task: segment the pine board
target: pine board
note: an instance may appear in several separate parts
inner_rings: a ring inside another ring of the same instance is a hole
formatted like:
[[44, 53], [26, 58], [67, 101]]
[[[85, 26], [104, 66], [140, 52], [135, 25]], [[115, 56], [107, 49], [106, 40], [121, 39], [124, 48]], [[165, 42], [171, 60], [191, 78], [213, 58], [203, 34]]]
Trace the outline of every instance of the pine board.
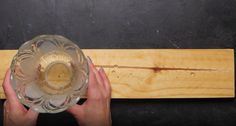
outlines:
[[[85, 55], [90, 56], [94, 63], [98, 67], [103, 66], [111, 82], [112, 90], [112, 98], [141, 98], [139, 99], [160, 98], [231, 98], [235, 96], [234, 83], [234, 49], [83, 49]], [[0, 50], [0, 84], [1, 84], [6, 70], [10, 65], [13, 56], [16, 54], [17, 50]], [[5, 98], [2, 88], [0, 88], [0, 98], [3, 99]]]

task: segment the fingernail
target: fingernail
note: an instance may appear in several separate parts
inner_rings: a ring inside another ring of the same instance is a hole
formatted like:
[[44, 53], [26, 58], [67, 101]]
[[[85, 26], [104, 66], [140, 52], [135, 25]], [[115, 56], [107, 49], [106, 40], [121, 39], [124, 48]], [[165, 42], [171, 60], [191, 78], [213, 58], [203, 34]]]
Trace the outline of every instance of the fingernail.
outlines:
[[7, 100], [5, 101], [3, 106], [5, 107], [7, 104]]
[[100, 67], [101, 72], [105, 73], [104, 68], [102, 67]]
[[88, 62], [93, 63], [90, 57], [88, 55], [87, 58]]
[[102, 67], [100, 67], [98, 71], [101, 72], [102, 72]]
[[98, 72], [101, 72], [102, 67], [101, 66], [98, 70]]

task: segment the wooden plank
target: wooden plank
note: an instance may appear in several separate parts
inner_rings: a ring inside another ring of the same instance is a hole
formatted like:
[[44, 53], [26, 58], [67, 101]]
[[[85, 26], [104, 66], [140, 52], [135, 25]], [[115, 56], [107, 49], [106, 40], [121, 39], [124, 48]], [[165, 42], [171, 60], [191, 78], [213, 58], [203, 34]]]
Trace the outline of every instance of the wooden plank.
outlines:
[[[84, 53], [92, 58], [97, 67], [103, 66], [112, 84], [112, 98], [223, 98], [225, 97], [230, 98], [235, 96], [234, 85], [234, 49], [83, 49]], [[5, 72], [9, 65], [13, 56], [16, 52], [16, 50], [1, 50], [0, 53], [1, 60], [0, 69], [0, 84], [4, 77]], [[0, 88], [0, 98], [5, 98], [2, 88]]]

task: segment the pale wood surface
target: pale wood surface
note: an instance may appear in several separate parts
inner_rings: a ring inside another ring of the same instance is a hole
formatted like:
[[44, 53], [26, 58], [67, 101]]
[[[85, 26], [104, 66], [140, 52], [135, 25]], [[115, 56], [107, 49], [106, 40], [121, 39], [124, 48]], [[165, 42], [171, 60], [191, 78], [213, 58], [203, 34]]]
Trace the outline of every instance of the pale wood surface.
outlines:
[[[112, 88], [112, 98], [211, 98], [234, 97], [234, 49], [83, 49], [84, 53], [92, 58], [97, 67], [103, 66], [111, 82]], [[0, 50], [0, 82], [1, 84], [6, 70], [9, 66], [13, 56], [16, 52], [16, 50]], [[0, 98], [5, 98], [2, 88], [0, 88]]]

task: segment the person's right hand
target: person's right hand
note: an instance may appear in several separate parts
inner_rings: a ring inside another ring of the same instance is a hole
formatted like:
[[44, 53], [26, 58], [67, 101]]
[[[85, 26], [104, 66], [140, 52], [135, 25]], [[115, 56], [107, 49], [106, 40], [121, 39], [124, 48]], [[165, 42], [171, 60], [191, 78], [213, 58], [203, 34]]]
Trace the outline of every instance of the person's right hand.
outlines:
[[110, 102], [111, 94], [111, 89], [109, 80], [104, 71], [101, 67], [98, 71], [95, 67], [90, 58], [88, 58], [89, 64], [90, 73], [89, 76], [89, 81], [87, 95], [87, 101], [86, 101], [81, 105], [75, 105], [69, 108], [67, 111], [73, 115], [81, 126], [111, 126], [112, 122], [111, 121]]

